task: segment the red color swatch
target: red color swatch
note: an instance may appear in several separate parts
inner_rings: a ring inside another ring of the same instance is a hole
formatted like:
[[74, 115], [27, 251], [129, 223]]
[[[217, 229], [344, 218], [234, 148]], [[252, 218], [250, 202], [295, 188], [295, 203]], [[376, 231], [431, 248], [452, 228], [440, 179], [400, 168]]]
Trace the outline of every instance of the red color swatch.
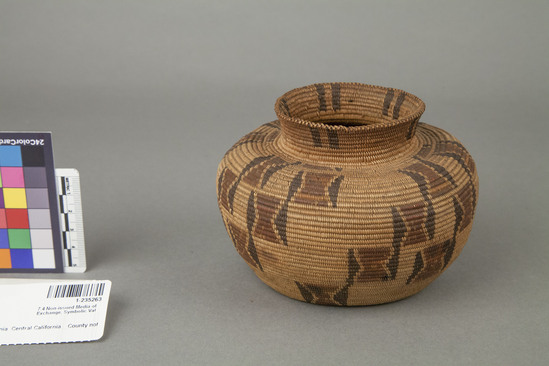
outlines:
[[29, 227], [28, 214], [26, 209], [5, 209], [6, 216], [7, 222], [7, 228], [12, 229], [28, 229]]

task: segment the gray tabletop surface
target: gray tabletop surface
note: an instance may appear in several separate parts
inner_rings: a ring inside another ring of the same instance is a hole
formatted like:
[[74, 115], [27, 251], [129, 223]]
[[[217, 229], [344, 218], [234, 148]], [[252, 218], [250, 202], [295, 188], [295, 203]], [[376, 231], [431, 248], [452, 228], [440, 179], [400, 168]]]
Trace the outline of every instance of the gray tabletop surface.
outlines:
[[[81, 173], [88, 265], [87, 273], [79, 275], [34, 275], [27, 278], [110, 279], [113, 284], [104, 338], [91, 343], [0, 347], [0, 364], [33, 365], [545, 365], [549, 363], [549, 146], [549, 2], [543, 1], [113, 1], [0, 1], [0, 126], [2, 131], [52, 131], [57, 168], [77, 168]], [[225, 151], [238, 139], [261, 124], [276, 119], [273, 108], [276, 97], [293, 88], [321, 81], [354, 81], [404, 89], [422, 98], [428, 107], [421, 120], [451, 132], [464, 143], [476, 161], [480, 179], [480, 192], [473, 230], [461, 256], [443, 275], [419, 294], [399, 302], [374, 307], [340, 308], [310, 305], [284, 297], [262, 283], [237, 254], [225, 230], [217, 207], [215, 180], [217, 166]]]

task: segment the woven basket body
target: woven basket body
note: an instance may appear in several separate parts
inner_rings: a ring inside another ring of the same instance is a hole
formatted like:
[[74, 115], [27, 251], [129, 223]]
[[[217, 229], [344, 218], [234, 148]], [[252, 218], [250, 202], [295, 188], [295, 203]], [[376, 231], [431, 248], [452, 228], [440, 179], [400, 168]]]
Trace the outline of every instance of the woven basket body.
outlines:
[[425, 107], [419, 98], [400, 90], [353, 83], [314, 84], [290, 91], [277, 100], [275, 107], [278, 120], [263, 125], [242, 138], [226, 153], [219, 166], [217, 176], [217, 197], [224, 223], [237, 251], [263, 282], [287, 296], [312, 303], [346, 306], [377, 304], [405, 298], [423, 289], [451, 264], [461, 252], [471, 229], [478, 193], [478, 177], [473, 159], [459, 141], [447, 132], [418, 121]]

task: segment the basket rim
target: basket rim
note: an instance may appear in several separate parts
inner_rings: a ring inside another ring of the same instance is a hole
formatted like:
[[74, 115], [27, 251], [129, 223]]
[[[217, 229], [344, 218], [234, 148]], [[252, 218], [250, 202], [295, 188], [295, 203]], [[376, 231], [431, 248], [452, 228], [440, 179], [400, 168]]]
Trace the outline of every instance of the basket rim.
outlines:
[[[400, 125], [404, 125], [421, 117], [425, 110], [425, 102], [415, 95], [398, 88], [387, 87], [357, 82], [322, 82], [295, 88], [286, 92], [276, 100], [274, 108], [276, 114], [279, 120], [282, 120], [305, 126], [329, 130], [335, 130], [352, 132], [355, 131], [371, 131], [388, 128]], [[327, 86], [332, 84], [339, 84], [343, 86], [369, 89], [379, 91], [383, 91], [387, 92], [390, 90], [397, 93], [402, 93], [416, 102], [417, 108], [411, 113], [402, 118], [395, 119], [393, 122], [385, 123], [375, 123], [369, 124], [348, 126], [335, 124], [328, 124], [320, 122], [316, 122], [296, 117], [292, 117], [282, 108], [283, 102], [289, 95], [295, 92], [313, 88], [317, 85]]]

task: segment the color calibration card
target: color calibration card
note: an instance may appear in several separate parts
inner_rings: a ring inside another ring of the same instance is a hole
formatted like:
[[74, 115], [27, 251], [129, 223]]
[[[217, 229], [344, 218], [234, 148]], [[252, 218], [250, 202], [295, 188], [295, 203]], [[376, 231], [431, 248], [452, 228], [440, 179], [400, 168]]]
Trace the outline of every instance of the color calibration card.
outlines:
[[0, 133], [0, 272], [24, 272], [28, 273], [45, 272], [63, 272], [62, 250], [59, 220], [59, 214], [51, 137], [51, 133]]

